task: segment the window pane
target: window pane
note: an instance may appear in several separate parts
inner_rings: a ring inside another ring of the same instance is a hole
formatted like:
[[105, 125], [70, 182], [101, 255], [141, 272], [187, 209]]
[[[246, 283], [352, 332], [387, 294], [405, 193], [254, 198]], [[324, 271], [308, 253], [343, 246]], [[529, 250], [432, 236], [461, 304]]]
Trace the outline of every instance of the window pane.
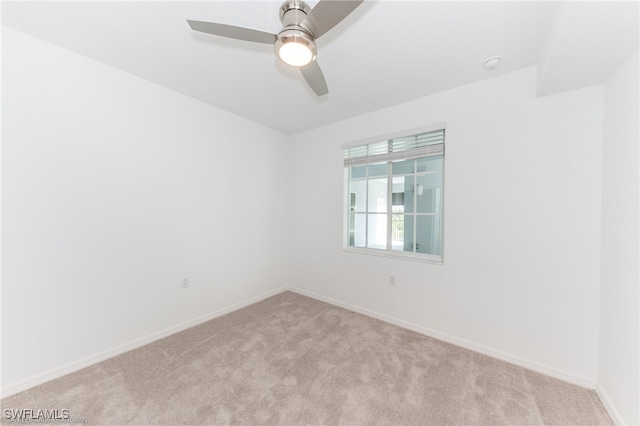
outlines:
[[366, 177], [366, 166], [354, 166], [350, 168], [351, 174], [351, 178], [362, 178]]
[[404, 184], [405, 178], [403, 177], [393, 177], [392, 192], [392, 212], [396, 213], [400, 212], [404, 212], [405, 183]]
[[403, 161], [397, 161], [392, 163], [392, 174], [395, 175], [410, 174], [414, 173], [415, 160], [407, 160]]
[[414, 211], [415, 200], [414, 199], [414, 176], [405, 176], [404, 179], [404, 212], [410, 213]]
[[441, 234], [441, 218], [439, 214], [435, 216], [417, 216], [416, 220], [417, 224], [417, 231], [416, 233], [417, 237], [416, 252], [437, 255], [441, 255], [440, 232]]
[[412, 221], [412, 216], [406, 216], [403, 214], [392, 214], [392, 250], [402, 251], [404, 250], [405, 234], [405, 217]]
[[417, 172], [427, 172], [442, 171], [443, 167], [443, 155], [425, 157], [417, 159]]
[[368, 243], [367, 247], [371, 248], [382, 249], [386, 249], [387, 229], [387, 214], [368, 214]]
[[386, 178], [382, 179], [369, 179], [369, 193], [368, 212], [380, 212], [384, 213], [387, 212], [387, 190], [388, 192], [387, 183], [388, 180]]
[[422, 213], [440, 213], [442, 206], [441, 198], [442, 194], [442, 175], [438, 173], [439, 174], [430, 174], [419, 176], [418, 175], [416, 188], [417, 212]]
[[350, 181], [349, 206], [349, 212], [366, 212], [366, 180], [360, 180], [358, 181]]
[[392, 180], [392, 193], [403, 193], [405, 192], [405, 188], [404, 184], [405, 180], [405, 177], [393, 177]]
[[384, 162], [386, 163], [382, 163], [370, 165], [369, 164], [368, 169], [369, 177], [385, 177], [387, 176], [388, 168], [388, 163]]
[[405, 236], [403, 248], [403, 251], [408, 252], [414, 252], [414, 234], [416, 215], [405, 215], [404, 229]]
[[350, 214], [349, 235], [349, 245], [357, 247], [365, 247], [366, 243], [366, 214]]

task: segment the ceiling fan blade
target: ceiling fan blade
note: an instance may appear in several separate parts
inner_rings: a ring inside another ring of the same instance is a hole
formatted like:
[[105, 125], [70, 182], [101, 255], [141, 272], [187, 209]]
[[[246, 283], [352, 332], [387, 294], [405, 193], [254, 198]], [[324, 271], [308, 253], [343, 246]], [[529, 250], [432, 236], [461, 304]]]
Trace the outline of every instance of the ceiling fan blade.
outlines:
[[317, 39], [340, 22], [361, 4], [363, 0], [321, 0], [310, 12], [307, 16], [301, 23], [302, 26], [308, 28]]
[[277, 38], [275, 34], [249, 28], [217, 23], [199, 21], [187, 20], [192, 30], [205, 33], [241, 40], [269, 44], [274, 44]]
[[327, 84], [321, 69], [317, 61], [314, 61], [309, 64], [303, 67], [299, 68], [303, 76], [308, 84], [316, 94], [318, 96], [324, 95], [328, 93], [328, 89]]

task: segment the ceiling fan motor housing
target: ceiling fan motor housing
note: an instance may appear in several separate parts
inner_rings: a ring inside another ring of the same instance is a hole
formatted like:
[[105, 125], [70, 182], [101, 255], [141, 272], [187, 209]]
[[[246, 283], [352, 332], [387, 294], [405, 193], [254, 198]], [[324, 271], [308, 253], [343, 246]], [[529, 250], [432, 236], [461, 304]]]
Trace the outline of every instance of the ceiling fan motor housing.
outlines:
[[306, 17], [311, 10], [311, 9], [305, 2], [301, 1], [286, 1], [281, 5], [279, 14], [280, 20], [284, 27], [292, 26], [298, 26]]
[[286, 1], [281, 5], [279, 16], [284, 28], [278, 33], [274, 48], [277, 57], [282, 61], [287, 63], [281, 56], [280, 50], [286, 43], [295, 43], [305, 46], [311, 54], [310, 62], [316, 59], [317, 52], [317, 48], [314, 37], [311, 32], [300, 24], [304, 20], [311, 9], [307, 4], [301, 1]]

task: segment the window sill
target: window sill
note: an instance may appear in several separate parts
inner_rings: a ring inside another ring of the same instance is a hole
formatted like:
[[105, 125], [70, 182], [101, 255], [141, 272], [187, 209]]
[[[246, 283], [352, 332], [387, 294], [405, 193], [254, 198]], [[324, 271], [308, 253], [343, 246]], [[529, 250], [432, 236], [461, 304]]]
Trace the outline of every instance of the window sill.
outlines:
[[410, 253], [399, 252], [392, 252], [384, 250], [357, 248], [349, 246], [347, 247], [343, 247], [344, 252], [354, 253], [382, 257], [425, 263], [440, 265], [445, 265], [441, 257], [438, 261], [437, 256], [426, 257], [430, 255], [422, 255]]

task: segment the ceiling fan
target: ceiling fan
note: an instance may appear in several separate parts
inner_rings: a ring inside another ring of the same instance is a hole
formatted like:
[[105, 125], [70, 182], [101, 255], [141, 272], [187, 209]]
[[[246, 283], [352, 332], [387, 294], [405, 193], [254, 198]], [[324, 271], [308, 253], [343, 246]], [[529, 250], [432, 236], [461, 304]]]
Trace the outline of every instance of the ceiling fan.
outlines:
[[273, 44], [276, 55], [281, 61], [288, 65], [299, 68], [304, 78], [313, 91], [319, 96], [327, 94], [328, 90], [327, 84], [321, 69], [316, 61], [317, 49], [315, 40], [333, 28], [361, 4], [363, 0], [320, 0], [312, 10], [307, 4], [300, 0], [292, 0], [283, 2], [280, 8], [279, 16], [283, 27], [281, 31], [276, 34], [254, 29], [224, 24], [199, 21], [187, 20], [192, 30], [225, 37], [267, 44]]

